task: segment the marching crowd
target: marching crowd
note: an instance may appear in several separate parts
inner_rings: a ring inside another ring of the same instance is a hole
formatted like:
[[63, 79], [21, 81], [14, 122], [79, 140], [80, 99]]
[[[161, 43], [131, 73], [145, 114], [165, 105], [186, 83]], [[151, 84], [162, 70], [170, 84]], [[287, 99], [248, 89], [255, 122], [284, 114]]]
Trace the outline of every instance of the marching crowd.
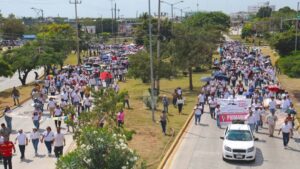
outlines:
[[258, 133], [265, 123], [268, 126], [269, 136], [273, 138], [277, 120], [279, 120], [278, 113], [286, 113], [284, 122], [280, 128], [278, 135], [281, 131], [283, 135], [283, 144], [285, 148], [288, 146], [289, 139], [293, 136], [294, 120], [296, 113], [289, 95], [280, 85], [276, 77], [276, 70], [272, 65], [269, 56], [264, 56], [259, 48], [254, 48], [246, 47], [237, 42], [226, 42], [219, 50], [221, 56], [219, 60], [217, 58], [214, 62], [214, 70], [211, 77], [201, 78], [207, 83], [201, 88], [201, 92], [198, 97], [198, 102], [194, 109], [195, 119], [195, 124], [200, 123], [201, 116], [204, 111], [204, 105], [208, 105], [211, 118], [216, 120], [217, 127], [221, 127], [220, 122], [220, 105], [217, 100], [220, 98], [225, 99], [244, 98], [251, 99], [251, 106], [248, 107], [249, 113], [244, 120], [245, 120], [250, 127], [252, 131]]
[[[93, 106], [92, 102], [91, 91], [93, 87], [96, 90], [103, 87], [107, 88], [108, 87], [113, 88], [115, 92], [119, 91], [118, 81], [124, 81], [129, 63], [121, 60], [124, 56], [117, 52], [120, 50], [131, 50], [121, 48], [108, 50], [105, 46], [103, 50], [110, 51], [108, 56], [105, 61], [101, 56], [97, 57], [97, 61], [93, 60], [92, 64], [97, 66], [88, 67], [87, 62], [91, 62], [88, 58], [84, 64], [76, 66], [67, 66], [60, 70], [55, 67], [53, 69], [53, 73], [45, 76], [45, 78], [41, 84], [36, 84], [31, 93], [33, 104], [32, 116], [33, 126], [32, 132], [27, 136], [22, 129], [18, 129], [18, 133], [13, 143], [10, 137], [13, 130], [12, 123], [13, 118], [12, 111], [8, 105], [3, 112], [6, 124], [1, 124], [0, 137], [0, 152], [5, 168], [12, 168], [12, 149], [15, 152], [14, 144], [18, 144], [20, 152], [20, 159], [25, 160], [25, 148], [31, 141], [36, 155], [37, 157], [38, 153], [39, 142], [45, 144], [47, 150], [48, 156], [52, 156], [52, 147], [54, 147], [55, 158], [59, 158], [63, 153], [63, 148], [65, 145], [65, 138], [63, 133], [61, 133], [62, 125], [63, 121], [71, 121], [75, 123], [82, 112], [89, 112]], [[44, 117], [53, 120], [56, 128], [54, 133], [49, 125], [46, 129], [43, 133], [40, 133], [40, 123]], [[20, 92], [14, 86], [12, 93], [13, 100], [15, 105], [19, 105]], [[124, 122], [124, 113], [122, 109], [117, 115], [116, 120], [121, 127]], [[126, 94], [124, 103], [129, 109], [129, 96]], [[75, 113], [68, 113], [70, 107], [75, 107]], [[70, 124], [66, 122], [66, 126], [69, 133]], [[103, 118], [98, 126], [103, 126], [104, 121]], [[99, 67], [100, 64], [105, 64], [105, 67]]]

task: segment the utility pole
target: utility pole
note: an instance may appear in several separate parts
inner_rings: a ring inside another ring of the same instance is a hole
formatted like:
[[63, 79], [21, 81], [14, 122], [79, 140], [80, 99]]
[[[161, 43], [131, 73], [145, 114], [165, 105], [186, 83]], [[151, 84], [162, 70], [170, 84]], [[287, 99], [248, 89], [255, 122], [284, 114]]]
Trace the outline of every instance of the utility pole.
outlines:
[[[116, 29], [117, 27], [116, 31], [118, 31], [117, 18], [116, 13], [117, 15], [117, 6], [115, 2], [114, 14], [115, 16], [114, 20], [116, 24]], [[114, 35], [115, 38], [114, 39], [115, 44], [117, 44], [116, 40], [117, 38], [117, 32], [115, 32]]]
[[149, 35], [149, 47], [150, 53], [149, 51], [150, 57], [150, 74], [151, 78], [150, 76], [151, 82], [151, 91], [150, 95], [151, 99], [151, 105], [152, 117], [152, 121], [155, 122], [155, 118], [154, 101], [154, 85], [153, 68], [153, 62], [152, 45], [152, 26], [151, 19], [152, 21], [151, 14], [151, 0], [148, 0], [149, 11], [148, 15], [148, 19]]
[[[160, 68], [160, 43], [161, 37], [160, 33], [161, 21], [161, 0], [158, 0], [158, 18], [157, 33], [157, 56], [158, 64], [159, 64], [158, 68]], [[158, 70], [155, 71], [157, 71], [156, 74], [155, 82], [157, 91], [159, 91], [160, 88]]]
[[297, 51], [298, 39], [298, 32], [299, 18], [299, 4], [300, 2], [298, 2], [297, 5], [297, 12], [296, 21], [296, 25], [295, 30], [296, 28], [295, 42], [295, 53]]
[[197, 12], [199, 12], [199, 1], [197, 0]]
[[112, 19], [111, 24], [111, 31], [113, 37], [114, 29], [114, 17], [113, 4], [114, 0], [111, 0], [111, 9], [112, 13], [112, 17], [111, 21]]
[[83, 2], [80, 0], [73, 0], [75, 1], [70, 0], [70, 2], [68, 3], [76, 5], [75, 6], [75, 12], [76, 28], [76, 34], [77, 34], [76, 38], [77, 56], [77, 60], [78, 64], [81, 64], [81, 60], [79, 46], [79, 25], [77, 13], [77, 4], [81, 4]]

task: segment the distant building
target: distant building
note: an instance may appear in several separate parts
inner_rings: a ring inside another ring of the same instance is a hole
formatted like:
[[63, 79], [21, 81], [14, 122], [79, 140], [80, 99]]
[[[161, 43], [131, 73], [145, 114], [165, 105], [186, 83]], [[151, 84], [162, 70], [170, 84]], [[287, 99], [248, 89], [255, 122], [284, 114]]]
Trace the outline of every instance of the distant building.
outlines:
[[259, 10], [260, 8], [265, 7], [269, 7], [273, 10], [271, 11], [275, 11], [276, 7], [275, 9], [275, 5], [270, 5], [270, 3], [268, 0], [267, 2], [259, 3], [256, 5], [248, 6], [248, 13], [251, 14], [256, 14]]
[[248, 12], [245, 12], [241, 11], [239, 12], [238, 12], [230, 14], [231, 25], [232, 24], [234, 26], [236, 26], [245, 22], [246, 21], [248, 21], [250, 16]]
[[121, 35], [127, 36], [131, 36], [133, 32], [134, 27], [139, 24], [138, 19], [134, 18], [121, 18], [123, 19], [119, 19], [118, 22], [119, 23], [118, 26], [118, 33]]
[[87, 33], [92, 34], [96, 34], [96, 26], [88, 26], [82, 25], [81, 30]]

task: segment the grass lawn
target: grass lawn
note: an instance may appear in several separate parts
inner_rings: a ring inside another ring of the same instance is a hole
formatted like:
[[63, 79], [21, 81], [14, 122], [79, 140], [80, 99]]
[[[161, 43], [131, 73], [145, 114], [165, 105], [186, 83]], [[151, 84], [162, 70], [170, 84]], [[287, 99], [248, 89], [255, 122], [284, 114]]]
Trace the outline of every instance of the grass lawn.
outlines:
[[[140, 80], [129, 79], [126, 83], [120, 83], [120, 88], [124, 89], [129, 91], [130, 98], [130, 102], [132, 109], [125, 109], [125, 122], [126, 128], [132, 129], [136, 131], [136, 133], [133, 138], [129, 143], [130, 147], [136, 150], [142, 159], [146, 161], [150, 168], [156, 168], [161, 160], [163, 155], [167, 150], [170, 145], [171, 144], [167, 144], [176, 137], [167, 136], [163, 136], [160, 125], [159, 120], [160, 115], [162, 107], [162, 103], [160, 101], [158, 109], [155, 114], [156, 123], [152, 123], [151, 111], [145, 107], [142, 100], [142, 96], [146, 94], [150, 84], [142, 84]], [[176, 135], [180, 129], [187, 119], [189, 113], [191, 113], [194, 106], [196, 102], [197, 96], [203, 83], [200, 82], [200, 78], [205, 76], [209, 76], [209, 73], [198, 73], [193, 76], [194, 91], [189, 91], [188, 84], [188, 77], [181, 77], [171, 80], [166, 80], [164, 79], [160, 81], [161, 91], [160, 95], [167, 95], [170, 101], [169, 112], [169, 122], [167, 126], [169, 132], [171, 131], [170, 128], [173, 128]], [[173, 107], [171, 99], [172, 95], [171, 95], [175, 88], [180, 87], [183, 89], [183, 95], [186, 101], [183, 110], [184, 115], [178, 115], [178, 111]]]
[[[13, 106], [14, 103], [13, 100], [11, 96], [12, 88], [10, 89], [5, 90], [1, 92], [0, 93], [0, 110], [3, 110], [6, 106]], [[34, 84], [32, 83], [25, 86], [21, 86], [16, 88], [20, 91], [20, 103], [26, 101], [29, 97], [30, 99], [30, 94], [32, 89], [34, 88]], [[1, 111], [0, 116], [2, 115], [2, 111]]]

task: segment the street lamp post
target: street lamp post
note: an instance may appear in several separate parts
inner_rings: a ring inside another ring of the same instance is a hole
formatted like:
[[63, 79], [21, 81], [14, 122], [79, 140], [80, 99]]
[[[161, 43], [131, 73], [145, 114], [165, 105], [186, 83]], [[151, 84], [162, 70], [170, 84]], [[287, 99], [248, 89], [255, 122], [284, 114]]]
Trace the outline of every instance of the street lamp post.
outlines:
[[296, 25], [295, 30], [296, 28], [295, 41], [295, 53], [297, 51], [298, 39], [298, 32], [299, 18], [299, 6], [300, 2], [298, 2], [297, 5], [297, 12], [296, 21]]
[[76, 35], [77, 33], [76, 40], [77, 56], [77, 60], [78, 64], [81, 64], [80, 52], [79, 47], [79, 25], [77, 13], [77, 4], [81, 4], [81, 0], [73, 0], [75, 1], [70, 0], [70, 4], [74, 4], [75, 6], [75, 12], [76, 28]]
[[173, 24], [174, 16], [173, 9], [175, 5], [185, 2], [182, 0], [177, 2], [173, 3], [170, 3], [166, 1], [160, 1], [163, 3], [167, 4], [171, 6], [171, 19], [172, 23], [171, 21], [172, 25], [172, 29], [171, 27], [173, 33]]
[[180, 8], [175, 8], [177, 7], [173, 8], [176, 9], [180, 10], [181, 14], [181, 22], [183, 19], [183, 12], [186, 12], [183, 10], [188, 9], [190, 9], [190, 7]]
[[175, 5], [185, 2], [182, 0], [174, 3], [170, 3], [166, 1], [161, 1], [161, 3], [163, 3], [167, 4], [171, 6], [171, 19], [173, 22], [174, 16], [173, 9]]
[[151, 78], [150, 76], [151, 82], [151, 91], [150, 95], [151, 99], [151, 105], [152, 117], [152, 121], [155, 122], [155, 118], [154, 101], [154, 84], [153, 65], [153, 61], [152, 44], [152, 26], [151, 19], [152, 21], [151, 14], [151, 0], [148, 0], [149, 11], [148, 15], [148, 19], [149, 35], [149, 47], [150, 53], [149, 51], [150, 57], [150, 74]]

